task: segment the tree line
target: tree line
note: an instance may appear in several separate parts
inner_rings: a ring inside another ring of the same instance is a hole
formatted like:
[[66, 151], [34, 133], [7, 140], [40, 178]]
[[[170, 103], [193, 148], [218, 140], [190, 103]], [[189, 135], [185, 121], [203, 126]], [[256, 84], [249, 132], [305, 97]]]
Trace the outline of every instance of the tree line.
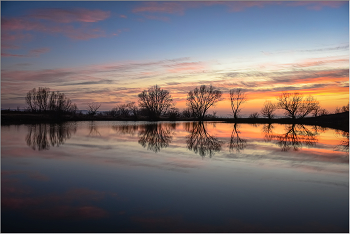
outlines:
[[[138, 96], [138, 104], [132, 102], [118, 105], [105, 113], [105, 115], [115, 118], [132, 118], [136, 120], [140, 118], [145, 117], [151, 120], [158, 120], [162, 117], [166, 116], [171, 119], [181, 118], [192, 118], [200, 121], [207, 117], [216, 117], [216, 111], [212, 114], [208, 114], [208, 110], [222, 100], [223, 92], [211, 85], [202, 85], [188, 92], [186, 102], [187, 107], [181, 112], [176, 107], [172, 97], [168, 91], [160, 88], [157, 84], [142, 92]], [[330, 114], [327, 110], [323, 109], [315, 98], [310, 95], [306, 97], [300, 93], [296, 92], [294, 93], [283, 93], [277, 97], [277, 101], [274, 103], [270, 101], [265, 101], [262, 108], [259, 112], [252, 113], [248, 118], [258, 118], [261, 116], [265, 118], [271, 119], [275, 118], [275, 111], [279, 109], [283, 110], [285, 116], [294, 119], [300, 119], [310, 115], [315, 116]], [[27, 105], [27, 110], [34, 113], [49, 113], [57, 116], [68, 115], [74, 115], [78, 113], [77, 105], [73, 103], [64, 93], [52, 91], [48, 88], [38, 87], [40, 88], [30, 90], [25, 97], [25, 101]], [[238, 119], [244, 103], [248, 100], [245, 92], [238, 88], [229, 90], [229, 95], [232, 113], [234, 119]], [[98, 111], [102, 104], [94, 103], [89, 103], [87, 115], [92, 116], [100, 114]], [[336, 109], [335, 113], [339, 113], [349, 111], [349, 105]]]

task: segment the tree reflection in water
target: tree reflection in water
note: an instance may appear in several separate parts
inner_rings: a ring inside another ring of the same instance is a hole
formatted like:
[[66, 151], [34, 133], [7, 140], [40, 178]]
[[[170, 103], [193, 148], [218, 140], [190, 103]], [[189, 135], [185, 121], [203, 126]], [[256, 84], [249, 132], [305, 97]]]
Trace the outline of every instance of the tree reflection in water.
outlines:
[[266, 142], [270, 142], [274, 138], [273, 133], [274, 126], [270, 123], [269, 124], [263, 125], [262, 131], [264, 135], [264, 138]]
[[139, 139], [138, 143], [142, 145], [143, 147], [153, 151], [158, 152], [162, 148], [168, 147], [171, 142], [172, 138], [172, 134], [173, 132], [176, 128], [176, 124], [146, 124], [148, 125], [143, 125], [139, 132], [140, 139]]
[[64, 123], [62, 124], [40, 124], [30, 125], [28, 128], [28, 133], [26, 137], [26, 141], [27, 145], [31, 147], [34, 150], [47, 150], [52, 146], [58, 146], [65, 143], [64, 142], [68, 139], [75, 133], [77, 129], [76, 125]]
[[295, 124], [285, 125], [285, 134], [273, 134], [272, 129], [273, 131], [273, 125], [269, 124], [264, 126], [262, 129], [263, 133], [265, 133], [265, 140], [267, 141], [276, 140], [278, 145], [281, 147], [282, 151], [287, 151], [291, 149], [298, 151], [304, 145], [309, 146], [315, 146], [318, 140], [316, 136], [319, 130], [315, 129], [315, 128], [311, 130], [300, 124]]
[[342, 142], [336, 146], [335, 149], [337, 151], [349, 152], [349, 132], [342, 131], [340, 130], [336, 130], [336, 134], [341, 136], [344, 138], [340, 141]]
[[139, 129], [139, 125], [116, 125], [111, 127], [113, 128], [113, 129], [119, 133], [124, 135], [126, 134], [133, 135], [137, 133]]
[[90, 132], [89, 132], [88, 136], [95, 137], [93, 136], [99, 137], [101, 136], [100, 132], [98, 130], [97, 125], [93, 122], [95, 121], [91, 121], [89, 127]]
[[215, 152], [219, 152], [221, 149], [222, 142], [220, 141], [216, 138], [212, 136], [207, 132], [203, 122], [193, 122], [189, 123], [185, 123], [185, 129], [190, 132], [190, 135], [186, 136], [187, 140], [186, 139], [188, 149], [192, 150], [196, 153], [199, 153], [200, 156], [204, 157], [208, 154], [211, 158], [213, 156]]
[[240, 152], [240, 150], [242, 150], [246, 147], [247, 143], [247, 141], [246, 140], [239, 137], [239, 132], [240, 134], [239, 127], [239, 126], [236, 122], [232, 131], [230, 140], [229, 147], [230, 152], [231, 152], [235, 149], [236, 152]]

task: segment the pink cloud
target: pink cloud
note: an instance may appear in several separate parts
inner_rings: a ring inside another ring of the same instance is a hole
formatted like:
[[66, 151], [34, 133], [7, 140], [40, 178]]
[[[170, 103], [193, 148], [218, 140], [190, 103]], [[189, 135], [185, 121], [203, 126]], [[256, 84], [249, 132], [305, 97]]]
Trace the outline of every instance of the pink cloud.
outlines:
[[[34, 49], [29, 51], [29, 53], [25, 54], [18, 54], [4, 53], [6, 52], [1, 53], [1, 56], [4, 57], [37, 57], [42, 54], [45, 53], [49, 52], [51, 50], [48, 48], [37, 48], [39, 49]], [[4, 49], [3, 47], [2, 49]]]
[[184, 3], [180, 2], [146, 2], [148, 3], [144, 3], [142, 6], [134, 8], [132, 11], [133, 13], [146, 12], [153, 12], [151, 13], [160, 12], [174, 14], [174, 13], [182, 15], [184, 13], [185, 7]]
[[120, 18], [127, 18], [127, 16], [125, 15], [119, 15]]
[[304, 6], [308, 9], [313, 10], [319, 10], [324, 7], [328, 7], [337, 8], [347, 3], [344, 1], [339, 1], [335, 2], [329, 1], [319, 1], [315, 2], [309, 1], [310, 2], [300, 1], [291, 2], [271, 1], [221, 1], [203, 2], [197, 1], [199, 2], [150, 2], [144, 3], [140, 6], [137, 7], [132, 10], [133, 13], [147, 12], [154, 13], [161, 13], [176, 14], [183, 15], [186, 9], [205, 6], [222, 5], [228, 7], [229, 11], [236, 12], [242, 11], [247, 8], [256, 7], [263, 7], [269, 5], [275, 5], [298, 6]]
[[200, 62], [182, 62], [184, 63], [179, 63], [171, 65], [164, 65], [167, 67], [173, 67], [170, 69], [168, 69], [168, 71], [173, 73], [184, 72], [190, 72], [204, 70], [205, 68], [204, 63]]
[[105, 32], [98, 28], [90, 28], [86, 26], [81, 27], [77, 28], [71, 25], [47, 24], [37, 21], [30, 20], [23, 18], [12, 18], [10, 19], [2, 17], [2, 23], [1, 21], [2, 30], [2, 34], [6, 35], [1, 39], [8, 41], [12, 38], [16, 39], [12, 32], [30, 31], [34, 31], [48, 33], [60, 33], [72, 39], [83, 40], [94, 38], [102, 37], [106, 36]]
[[325, 7], [337, 8], [347, 3], [346, 1], [315, 1], [317, 2], [309, 1], [293, 1], [295, 2], [290, 2], [286, 3], [288, 7], [289, 6], [306, 6], [308, 9], [313, 10], [320, 10]]
[[64, 9], [54, 8], [50, 8], [48, 9], [38, 9], [32, 12], [33, 13], [29, 16], [36, 19], [43, 19], [61, 23], [80, 22], [95, 22], [104, 20], [110, 16], [110, 11], [95, 10], [81, 9], [83, 8], [75, 9]]

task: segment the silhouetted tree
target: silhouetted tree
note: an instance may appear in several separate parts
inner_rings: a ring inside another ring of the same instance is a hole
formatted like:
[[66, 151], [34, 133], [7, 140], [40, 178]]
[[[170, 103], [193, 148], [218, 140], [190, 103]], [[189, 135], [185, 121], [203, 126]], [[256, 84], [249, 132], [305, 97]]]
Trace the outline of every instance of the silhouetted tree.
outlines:
[[270, 119], [274, 118], [274, 114], [273, 113], [276, 109], [276, 105], [274, 104], [270, 101], [265, 101], [264, 104], [263, 109], [262, 107], [261, 112], [262, 116], [267, 118]]
[[210, 107], [215, 105], [217, 102], [221, 100], [222, 92], [219, 90], [214, 88], [212, 85], [208, 86], [203, 85], [199, 87], [201, 88], [196, 88], [192, 91], [189, 92], [187, 96], [187, 106], [190, 108], [193, 115], [200, 120], [204, 118], [207, 111]]
[[319, 116], [326, 115], [330, 114], [329, 113], [326, 109], [320, 109], [319, 112]]
[[77, 108], [76, 104], [73, 104], [70, 99], [66, 97], [64, 93], [61, 93], [57, 91], [58, 92], [51, 92], [51, 93], [48, 106], [49, 106], [49, 110], [55, 113], [56, 114], [72, 113], [76, 113], [77, 109]]
[[252, 119], [259, 118], [259, 113], [257, 112], [255, 112], [251, 114], [250, 113], [249, 118], [254, 118]]
[[92, 116], [96, 115], [98, 109], [100, 108], [101, 104], [97, 103], [89, 103], [87, 104], [89, 109], [88, 112], [88, 114]]
[[342, 112], [349, 112], [349, 102], [348, 104], [344, 106], [341, 108]]
[[237, 151], [235, 152], [240, 152], [240, 150], [243, 150], [246, 146], [247, 142], [246, 140], [239, 137], [239, 133], [240, 133], [238, 129], [239, 129], [239, 126], [236, 122], [234, 125], [233, 132], [232, 130], [229, 146], [229, 150], [232, 151], [233, 151], [234, 148]]
[[318, 101], [311, 96], [308, 96], [306, 99], [302, 94], [298, 93], [283, 93], [276, 99], [278, 100], [277, 107], [281, 109], [285, 110], [285, 115], [292, 118], [293, 119], [299, 118], [303, 118], [315, 110], [319, 104]]
[[167, 111], [167, 115], [168, 115], [170, 119], [176, 119], [180, 117], [180, 112], [178, 108], [173, 107], [171, 108]]
[[141, 91], [143, 92], [138, 95], [139, 99], [139, 106], [147, 110], [148, 116], [151, 119], [159, 119], [159, 117], [163, 114], [172, 106], [173, 106], [173, 101], [168, 91], [162, 89], [156, 85], [152, 87], [147, 90]]
[[33, 112], [45, 112], [49, 111], [57, 116], [58, 115], [70, 113], [76, 113], [77, 109], [76, 104], [73, 104], [70, 99], [66, 97], [64, 93], [56, 92], [52, 91], [48, 88], [39, 87], [38, 90], [34, 88], [27, 93], [25, 100], [28, 105], [28, 109]]
[[315, 117], [319, 116], [322, 109], [320, 105], [318, 104], [320, 103], [317, 103], [314, 108], [313, 112], [312, 113], [313, 116]]
[[231, 89], [230, 91], [230, 95], [231, 107], [233, 114], [233, 115], [236, 120], [239, 116], [238, 115], [241, 110], [240, 106], [244, 103], [245, 103], [247, 99], [246, 94], [241, 90], [243, 89]]
[[129, 108], [129, 113], [133, 115], [132, 116], [136, 119], [138, 118], [139, 113], [139, 109], [135, 103], [136, 102], [131, 102], [127, 104], [128, 110]]
[[200, 153], [198, 154], [203, 157], [207, 155], [211, 157], [213, 156], [215, 152], [219, 152], [221, 149], [222, 142], [220, 141], [216, 138], [212, 136], [207, 132], [203, 122], [193, 122], [185, 124], [185, 128], [189, 131], [190, 131], [190, 135], [186, 137], [188, 139], [186, 140], [188, 149], [192, 150], [196, 153]]
[[181, 117], [188, 118], [192, 117], [192, 110], [189, 108], [185, 108], [182, 112], [181, 114], [183, 116]]

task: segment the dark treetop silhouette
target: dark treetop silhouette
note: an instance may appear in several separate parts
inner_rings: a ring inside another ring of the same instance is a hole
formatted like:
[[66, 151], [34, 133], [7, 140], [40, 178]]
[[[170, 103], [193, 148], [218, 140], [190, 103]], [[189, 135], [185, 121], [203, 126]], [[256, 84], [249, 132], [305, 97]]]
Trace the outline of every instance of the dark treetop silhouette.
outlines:
[[28, 108], [32, 112], [46, 112], [48, 111], [56, 115], [60, 115], [70, 113], [74, 113], [78, 110], [76, 104], [73, 104], [70, 99], [66, 97], [64, 93], [51, 91], [49, 88], [45, 88], [39, 87], [38, 90], [34, 88], [28, 92], [25, 98]]
[[244, 103], [245, 103], [247, 99], [246, 94], [241, 90], [243, 89], [231, 89], [230, 91], [230, 95], [231, 107], [233, 114], [233, 115], [236, 120], [239, 116], [238, 115], [241, 110], [240, 106]]
[[199, 120], [203, 120], [208, 109], [219, 101], [221, 100], [222, 93], [220, 90], [216, 89], [212, 86], [207, 86], [203, 85], [199, 87], [201, 88], [196, 88], [192, 91], [189, 92], [187, 96], [187, 106], [191, 109], [193, 116], [199, 119]]
[[277, 108], [277, 106], [270, 101], [266, 101], [265, 100], [264, 105], [260, 112], [261, 112], [262, 116], [267, 118], [270, 119], [274, 118], [274, 114], [273, 113]]
[[149, 118], [155, 120], [159, 119], [160, 116], [165, 113], [168, 109], [169, 108], [174, 105], [171, 96], [168, 91], [162, 89], [158, 86], [157, 85], [152, 87], [147, 90], [141, 91], [143, 92], [138, 95], [139, 99], [139, 105], [140, 107], [145, 109], [148, 113]]
[[293, 119], [299, 118], [303, 118], [314, 111], [319, 106], [319, 102], [311, 96], [309, 96], [305, 98], [302, 94], [298, 93], [283, 93], [276, 99], [278, 100], [277, 107], [281, 109], [285, 110], [285, 115], [292, 118]]

